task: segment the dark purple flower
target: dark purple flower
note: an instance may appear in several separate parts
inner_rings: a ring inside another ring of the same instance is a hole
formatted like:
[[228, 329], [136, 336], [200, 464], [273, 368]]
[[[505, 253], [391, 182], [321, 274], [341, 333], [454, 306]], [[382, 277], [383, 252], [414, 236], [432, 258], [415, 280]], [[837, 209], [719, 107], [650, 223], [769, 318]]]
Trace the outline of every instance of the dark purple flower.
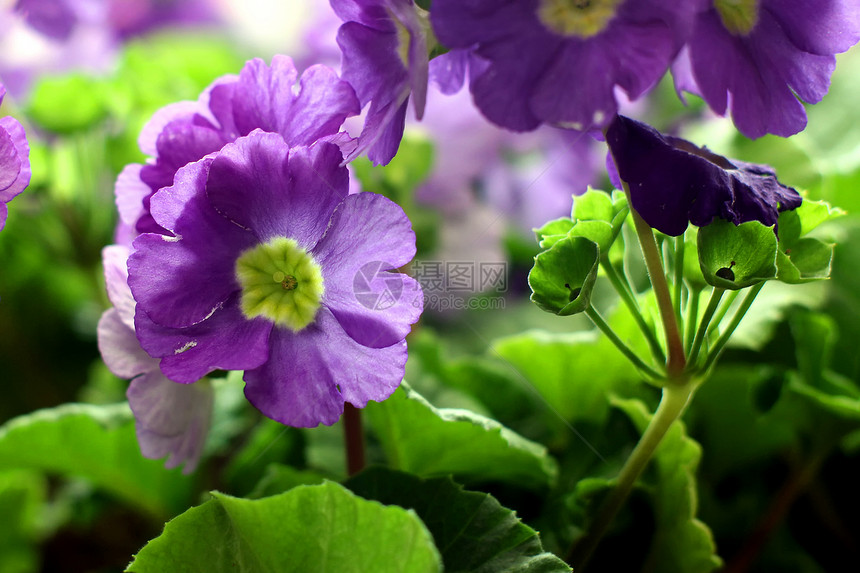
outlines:
[[[0, 118], [0, 230], [4, 228], [8, 213], [7, 203], [24, 190], [30, 182], [31, 172], [29, 158], [29, 147], [24, 130], [20, 123], [10, 116]], [[6, 92], [4, 87], [0, 83], [0, 105]]]
[[748, 137], [755, 138], [770, 133], [786, 137], [802, 131], [806, 125], [806, 112], [800, 100], [813, 104], [819, 102], [827, 92], [835, 61], [834, 54], [845, 51], [860, 40], [860, 4], [855, 0], [751, 0], [741, 1], [715, 0], [710, 8], [697, 15], [689, 43], [673, 69], [677, 89], [701, 95], [716, 113], [724, 116], [729, 107], [735, 126]]
[[616, 175], [629, 185], [631, 202], [634, 208], [650, 226], [668, 235], [677, 236], [685, 232], [689, 223], [700, 227], [708, 225], [717, 216], [738, 225], [754, 219], [767, 226], [776, 225], [779, 211], [796, 209], [803, 201], [797, 191], [779, 183], [772, 168], [725, 158], [680, 138], [662, 135], [650, 126], [618, 115], [606, 130], [606, 137], [617, 171]]
[[[280, 134], [289, 146], [308, 145], [325, 137], [342, 144], [350, 151], [349, 138], [338, 131], [346, 118], [359, 113], [360, 107], [352, 88], [328, 67], [316, 65], [305, 70], [300, 79], [291, 59], [285, 56], [275, 55], [270, 68], [260, 59], [249, 60], [238, 76], [227, 76], [215, 81], [196, 102], [183, 102], [167, 106], [155, 114], [140, 136], [141, 151], [153, 157], [144, 165], [128, 165], [118, 179], [116, 189], [117, 203], [124, 222], [135, 226], [138, 232], [161, 232], [149, 213], [149, 199], [156, 190], [171, 185], [178, 169], [222, 148], [226, 144], [257, 129]], [[298, 79], [298, 90], [293, 89]]]
[[384, 197], [370, 193], [348, 194], [348, 174], [339, 147], [326, 142], [291, 149], [280, 135], [257, 131], [178, 171], [173, 185], [156, 192], [151, 201], [152, 217], [172, 235], [144, 234], [137, 238], [129, 262], [129, 284], [137, 302], [136, 331], [144, 350], [161, 360], [161, 371], [177, 383], [193, 382], [215, 369], [245, 370], [246, 396], [264, 414], [287, 425], [307, 427], [336, 422], [346, 401], [361, 408], [370, 400], [384, 400], [402, 380], [407, 353], [405, 337], [420, 315], [423, 299], [419, 285], [411, 278], [392, 271], [412, 260], [416, 240], [403, 210]]
[[114, 306], [103, 313], [98, 325], [98, 344], [105, 364], [118, 377], [132, 379], [126, 395], [136, 420], [136, 434], [143, 455], [153, 460], [168, 456], [165, 467], [172, 468], [184, 463], [183, 473], [190, 473], [198, 464], [210, 426], [214, 396], [210, 383], [204, 380], [191, 384], [178, 384], [166, 378], [159, 369], [159, 361], [144, 352], [135, 336], [134, 323], [135, 303], [127, 283], [126, 261], [130, 251], [125, 247], [113, 245], [103, 249], [105, 278], [109, 299]]
[[337, 40], [343, 54], [342, 75], [354, 88], [362, 106], [370, 103], [358, 147], [347, 159], [352, 159], [365, 151], [374, 164], [387, 164], [395, 155], [403, 134], [408, 101], [411, 94], [417, 118], [422, 119], [425, 104], [429, 70], [427, 13], [410, 0], [330, 0], [333, 9], [345, 23], [339, 28]]
[[659, 80], [682, 46], [695, 2], [679, 2], [675, 0], [597, 0], [589, 2], [557, 0], [434, 0], [430, 16], [434, 31], [442, 45], [457, 49], [472, 49], [483, 65], [470, 67], [470, 89], [480, 110], [494, 123], [516, 131], [531, 131], [543, 122], [581, 129], [605, 126], [617, 112], [614, 90], [620, 86], [631, 100], [638, 98]]

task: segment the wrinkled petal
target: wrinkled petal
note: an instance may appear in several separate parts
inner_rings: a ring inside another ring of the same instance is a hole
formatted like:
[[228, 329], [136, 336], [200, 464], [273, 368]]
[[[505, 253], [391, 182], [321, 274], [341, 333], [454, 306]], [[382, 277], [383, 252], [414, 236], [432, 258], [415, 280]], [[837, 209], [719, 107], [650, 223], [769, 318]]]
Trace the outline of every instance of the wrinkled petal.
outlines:
[[301, 427], [314, 427], [320, 424], [330, 425], [336, 422], [342, 414], [345, 400], [357, 407], [364, 407], [368, 400], [382, 401], [392, 394], [403, 378], [407, 353], [405, 340], [386, 348], [374, 349], [360, 345], [344, 332], [334, 317], [323, 306], [312, 324], [298, 334], [282, 329], [274, 329], [270, 340], [271, 352], [269, 360], [259, 368], [245, 372], [245, 394], [249, 401], [267, 416], [286, 425]]
[[151, 319], [164, 326], [185, 327], [202, 321], [223, 304], [230, 295], [240, 289], [235, 276], [234, 264], [240, 253], [255, 244], [254, 234], [222, 217], [209, 203], [205, 194], [208, 160], [189, 165], [178, 172], [173, 186], [161, 190], [152, 199], [152, 214], [160, 225], [176, 234], [172, 236], [149, 234], [139, 236], [134, 242], [135, 251], [129, 259], [129, 284], [135, 299]]
[[226, 146], [213, 161], [208, 180], [207, 194], [212, 206], [238, 228], [249, 229], [261, 243], [278, 236], [294, 238], [305, 250], [311, 248], [323, 236], [332, 212], [338, 204], [348, 193], [348, 171], [341, 165], [343, 158], [338, 147], [332, 144], [320, 143], [312, 147], [298, 147], [291, 150], [279, 135], [257, 131]]
[[258, 128], [269, 132], [280, 133], [290, 146], [309, 145], [321, 137], [336, 133], [346, 118], [360, 113], [360, 106], [351, 86], [347, 82], [340, 80], [335, 72], [326, 66], [318, 65], [312, 66], [302, 74], [298, 94], [292, 90], [298, 75], [291, 58], [275, 55], [270, 68], [260, 59], [253, 60], [243, 67], [234, 95], [233, 114], [239, 133], [246, 134]]
[[137, 164], [130, 164], [125, 166], [118, 176], [115, 186], [115, 200], [119, 215], [121, 220], [128, 225], [135, 226], [141, 217], [148, 213], [144, 206], [144, 200], [153, 193], [152, 189], [142, 181], [140, 175], [143, 165]]
[[167, 456], [166, 467], [172, 468], [184, 463], [183, 473], [191, 473], [197, 466], [209, 431], [214, 403], [214, 392], [209, 382], [186, 385], [171, 382], [156, 370], [132, 381], [127, 392], [129, 404], [135, 416], [137, 437], [143, 456], [150, 459], [160, 459]]
[[99, 351], [105, 364], [112, 373], [121, 378], [130, 379], [141, 374], [158, 369], [158, 361], [150, 356], [142, 349], [133, 329], [124, 323], [116, 309], [109, 309], [102, 314], [98, 323], [97, 330]]
[[323, 271], [325, 290], [322, 301], [329, 309], [349, 336], [361, 344], [375, 348], [387, 347], [405, 338], [423, 310], [423, 295], [417, 282], [405, 275], [390, 272], [409, 262], [415, 256], [415, 236], [408, 219], [400, 207], [383, 196], [370, 193], [361, 193], [347, 197], [333, 215], [329, 230], [312, 252]]
[[134, 330], [134, 314], [135, 302], [128, 284], [128, 278], [127, 261], [131, 250], [121, 245], [109, 245], [102, 250], [102, 259], [104, 270], [104, 275], [108, 297], [111, 303], [117, 311], [121, 320], [130, 330]]
[[650, 226], [670, 236], [680, 236], [691, 223], [697, 226], [706, 226], [717, 216], [737, 224], [756, 219], [766, 226], [776, 225], [778, 212], [799, 207], [802, 197], [793, 189], [779, 184], [770, 168], [726, 159], [681, 139], [662, 135], [649, 126], [622, 116], [617, 116], [607, 129], [606, 138], [620, 176], [629, 186], [632, 206]]
[[232, 298], [203, 322], [187, 328], [166, 328], [154, 323], [139, 307], [135, 317], [136, 331], [142, 347], [151, 355], [161, 359], [161, 371], [173, 381], [184, 384], [191, 383], [216, 370], [242, 370], [255, 368], [265, 362], [268, 355], [268, 338], [273, 324], [261, 318], [249, 320], [242, 315], [237, 298]]
[[8, 202], [26, 188], [29, 184], [31, 176], [31, 170], [29, 158], [29, 147], [23, 127], [16, 119], [8, 116], [0, 119], [0, 202]]

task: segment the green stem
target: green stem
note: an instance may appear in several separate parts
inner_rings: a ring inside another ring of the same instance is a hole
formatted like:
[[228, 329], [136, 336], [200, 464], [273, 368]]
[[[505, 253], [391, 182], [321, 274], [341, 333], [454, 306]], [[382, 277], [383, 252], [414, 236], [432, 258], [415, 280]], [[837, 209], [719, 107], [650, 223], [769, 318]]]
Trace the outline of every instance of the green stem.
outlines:
[[733, 290], [723, 302], [716, 314], [714, 319], [712, 320], [708, 330], [708, 335], [712, 334], [716, 331], [727, 313], [740, 293], [740, 290]]
[[698, 317], [699, 301], [701, 292], [701, 288], [688, 286], [687, 317], [687, 322], [685, 330], [686, 336], [685, 345], [688, 357], [692, 345]]
[[[670, 380], [678, 378], [684, 369], [686, 363], [683, 346], [676, 318], [674, 307], [653, 230], [635, 210], [631, 208], [634, 223], [660, 313], [663, 323], [668, 352], [667, 371]], [[623, 181], [624, 190], [630, 198], [629, 186]]]
[[585, 312], [592, 321], [624, 355], [629, 360], [640, 370], [655, 379], [660, 379], [664, 377], [649, 366], [625, 344], [609, 325], [595, 308], [589, 307]]
[[604, 500], [587, 534], [574, 545], [568, 561], [578, 573], [583, 570], [588, 560], [604, 535], [628, 496], [636, 481], [643, 471], [672, 424], [681, 416], [698, 385], [695, 381], [688, 380], [680, 384], [667, 384], [663, 389], [662, 399], [655, 413], [630, 456], [625, 463], [615, 481], [615, 485]]
[[706, 373], [713, 363], [717, 360], [731, 336], [736, 329], [754, 301], [757, 295], [766, 283], [762, 282], [752, 287], [734, 315], [731, 322], [727, 328], [721, 335], [710, 352], [703, 368]]
[[684, 324], [681, 311], [681, 303], [683, 284], [683, 272], [685, 249], [684, 236], [683, 234], [675, 238], [675, 248], [674, 275], [673, 280], [675, 313], [679, 328], [679, 335], [682, 340], [684, 337]]
[[630, 287], [626, 280], [621, 278], [611, 262], [606, 259], [602, 259], [601, 264], [609, 280], [631, 313], [634, 319], [648, 342], [651, 352], [655, 359], [660, 363], [665, 363], [666, 357], [652, 329], [645, 320], [637, 303]]
[[697, 330], [690, 352], [688, 360], [689, 364], [693, 365], [698, 357], [705, 336], [708, 331], [708, 327], [726, 289], [715, 287], [712, 292], [709, 301]]

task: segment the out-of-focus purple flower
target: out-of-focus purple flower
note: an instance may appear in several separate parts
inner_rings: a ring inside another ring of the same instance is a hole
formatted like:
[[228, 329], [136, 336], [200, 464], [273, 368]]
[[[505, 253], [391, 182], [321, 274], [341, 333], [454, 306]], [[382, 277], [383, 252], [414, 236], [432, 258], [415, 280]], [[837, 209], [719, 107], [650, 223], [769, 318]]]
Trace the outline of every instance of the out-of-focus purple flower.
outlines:
[[167, 456], [166, 467], [172, 468], [184, 463], [183, 473], [191, 473], [198, 464], [210, 426], [214, 397], [211, 385], [204, 380], [191, 384], [178, 384], [166, 378], [159, 369], [158, 360], [151, 357], [142, 350], [135, 334], [134, 325], [135, 302], [127, 283], [126, 261], [129, 254], [128, 248], [116, 244], [102, 250], [106, 284], [110, 301], [115, 306], [103, 313], [98, 325], [98, 344], [105, 364], [118, 377], [132, 379], [126, 395], [136, 420], [136, 434], [143, 456], [152, 459], [160, 459]]
[[439, 209], [446, 217], [446, 222], [482, 201], [496, 213], [498, 228], [503, 221], [510, 221], [530, 236], [532, 228], [554, 218], [569, 215], [572, 205], [572, 195], [584, 192], [589, 184], [594, 184], [602, 167], [602, 153], [594, 140], [583, 133], [546, 126], [528, 134], [514, 134], [487, 121], [472, 103], [468, 90], [463, 89], [452, 96], [444, 97], [431, 85], [428, 94], [428, 108], [426, 116], [418, 129], [434, 143], [434, 164], [428, 180], [418, 188], [416, 198], [423, 204]]
[[618, 110], [614, 92], [617, 85], [634, 101], [657, 82], [683, 45], [696, 2], [678, 2], [674, 0], [605, 0], [589, 2], [571, 2], [567, 0], [434, 0], [431, 12], [432, 27], [440, 42], [450, 48], [472, 50], [483, 65], [470, 67], [470, 88], [479, 109], [494, 123], [515, 131], [528, 131], [546, 123], [581, 129], [606, 126]]
[[[20, 123], [10, 116], [0, 118], [0, 230], [4, 228], [8, 213], [7, 203], [24, 190], [30, 182], [31, 172], [29, 158], [29, 147], [24, 130]], [[6, 92], [4, 87], [0, 83], [0, 103], [1, 105]]]
[[834, 54], [845, 51], [860, 40], [860, 4], [855, 0], [769, 0], [743, 1], [714, 0], [711, 7], [697, 15], [688, 45], [672, 69], [677, 89], [700, 95], [717, 114], [725, 115], [729, 107], [735, 125], [745, 135], [754, 138], [770, 133], [786, 137], [802, 131], [806, 125], [806, 112], [800, 100], [813, 104], [819, 102], [827, 92], [835, 62]]
[[97, 22], [110, 31], [111, 35], [119, 39], [147, 32], [157, 28], [172, 25], [187, 25], [209, 23], [217, 21], [213, 4], [207, 0], [18, 0], [14, 9], [21, 14], [32, 28], [50, 38], [60, 41], [68, 40], [78, 25], [90, 22]]
[[374, 164], [387, 164], [396, 153], [404, 130], [407, 107], [411, 94], [417, 118], [421, 119], [425, 106], [429, 69], [427, 13], [409, 0], [330, 0], [332, 8], [345, 23], [339, 29], [337, 39], [342, 51], [342, 75], [354, 87], [362, 106], [370, 104], [357, 148], [347, 159], [352, 159], [365, 151]]
[[306, 427], [336, 422], [346, 401], [358, 407], [387, 398], [402, 381], [407, 353], [405, 337], [422, 311], [423, 298], [417, 281], [393, 271], [413, 259], [416, 241], [407, 217], [397, 205], [375, 193], [348, 194], [348, 173], [338, 146], [322, 141], [310, 147], [290, 147], [279, 134], [257, 131], [228, 144], [219, 152], [179, 169], [172, 185], [153, 195], [150, 210], [157, 224], [171, 235], [147, 234], [137, 237], [129, 263], [129, 284], [137, 302], [136, 331], [144, 350], [160, 359], [161, 371], [176, 382], [191, 382], [216, 369], [245, 370], [247, 399], [266, 415], [285, 424]]
[[[197, 102], [183, 102], [169, 105], [155, 114], [142, 132], [139, 142], [142, 151], [153, 157], [144, 165], [128, 165], [120, 175], [116, 187], [117, 204], [123, 221], [134, 226], [138, 232], [161, 232], [149, 212], [149, 201], [152, 194], [160, 188], [171, 185], [178, 169], [222, 148], [226, 144], [257, 129], [279, 134], [289, 146], [308, 145], [324, 137], [343, 145], [345, 151], [352, 151], [351, 138], [338, 131], [346, 118], [359, 113], [360, 109], [352, 87], [328, 67], [317, 65], [309, 68], [299, 77], [290, 57], [275, 55], [270, 68], [260, 59], [249, 60], [238, 76], [227, 76], [215, 81], [201, 96]], [[298, 90], [293, 89], [298, 79]]]
[[797, 191], [779, 183], [772, 168], [725, 158], [682, 139], [661, 134], [650, 126], [618, 115], [606, 130], [606, 139], [618, 173], [609, 172], [616, 186], [621, 187], [618, 177], [628, 184], [633, 207], [650, 226], [668, 235], [677, 236], [684, 233], [690, 223], [699, 227], [709, 225], [716, 216], [738, 225], [754, 219], [767, 226], [776, 225], [779, 211], [796, 209], [803, 201]]

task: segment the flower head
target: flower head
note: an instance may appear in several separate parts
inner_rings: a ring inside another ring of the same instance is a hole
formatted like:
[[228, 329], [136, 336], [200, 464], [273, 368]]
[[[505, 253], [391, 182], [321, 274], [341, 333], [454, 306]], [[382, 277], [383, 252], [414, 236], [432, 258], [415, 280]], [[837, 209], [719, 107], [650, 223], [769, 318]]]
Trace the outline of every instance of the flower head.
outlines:
[[348, 194], [348, 176], [339, 147], [323, 141], [308, 147], [290, 147], [280, 135], [257, 131], [178, 171], [173, 185], [157, 192], [150, 201], [153, 219], [171, 235], [145, 234], [137, 238], [129, 262], [129, 284], [137, 302], [135, 329], [145, 351], [160, 359], [161, 370], [176, 382], [191, 382], [216, 369], [245, 370], [246, 396], [263, 414], [291, 426], [333, 424], [341, 415], [345, 401], [362, 408], [367, 401], [387, 398], [402, 380], [406, 356], [405, 336], [421, 313], [423, 299], [417, 282], [393, 271], [411, 260], [415, 252], [415, 238], [404, 212], [387, 198], [370, 193]]
[[214, 398], [212, 388], [206, 380], [191, 384], [178, 384], [166, 378], [159, 369], [158, 361], [142, 350], [135, 335], [134, 324], [135, 303], [127, 283], [126, 261], [130, 251], [125, 247], [113, 245], [103, 249], [103, 260], [108, 297], [114, 306], [103, 313], [98, 325], [98, 344], [105, 364], [118, 377], [132, 379], [127, 392], [129, 404], [135, 417], [137, 438], [143, 455], [151, 459], [159, 459], [168, 456], [165, 467], [172, 468], [184, 463], [184, 473], [191, 473], [198, 464], [210, 426]]
[[[171, 185], [178, 169], [222, 148], [228, 143], [257, 129], [279, 134], [289, 146], [308, 145], [325, 137], [347, 145], [349, 138], [337, 134], [346, 117], [359, 114], [360, 107], [352, 88], [331, 69], [320, 65], [310, 67], [299, 77], [290, 57], [275, 55], [270, 66], [259, 59], [249, 60], [238, 76], [227, 76], [215, 81], [196, 102], [183, 102], [170, 105], [157, 112], [143, 130], [140, 139], [141, 151], [153, 157], [144, 165], [128, 165], [118, 178], [116, 189], [118, 207], [124, 223], [137, 227], [137, 232], [162, 232], [149, 213], [149, 198], [160, 188]], [[298, 79], [298, 90], [293, 90]]]
[[362, 105], [370, 104], [357, 149], [350, 155], [351, 159], [366, 151], [374, 164], [387, 164], [395, 155], [403, 134], [408, 101], [411, 94], [418, 119], [423, 116], [428, 81], [429, 65], [426, 13], [410, 0], [330, 0], [333, 9], [345, 23], [339, 28], [337, 40], [343, 55], [342, 72], [344, 78], [354, 87]]
[[479, 0], [468, 2], [457, 0], [433, 0], [431, 16], [434, 32], [443, 45], [456, 49], [472, 49], [483, 65], [470, 65], [470, 87], [478, 108], [494, 123], [516, 131], [531, 131], [543, 122], [581, 129], [605, 126], [617, 112], [617, 104], [614, 93], [616, 86], [624, 90], [630, 99], [636, 99], [658, 81], [682, 46], [694, 2], [671, 2], [664, 0], [597, 0], [586, 2], [571, 0]]
[[[31, 172], [29, 158], [29, 147], [24, 130], [20, 123], [10, 116], [0, 118], [0, 230], [4, 228], [8, 213], [7, 203], [24, 190], [30, 182]], [[4, 87], [0, 84], [0, 105], [6, 93]]]
[[801, 100], [811, 104], [818, 103], [828, 91], [831, 74], [835, 66], [834, 54], [845, 51], [860, 40], [860, 5], [854, 0], [825, 0], [799, 1], [775, 0], [713, 0], [710, 7], [697, 15], [688, 45], [672, 69], [677, 89], [701, 95], [716, 114], [725, 115], [729, 107], [736, 127], [748, 137], [759, 137], [769, 133], [787, 137], [803, 130], [806, 125], [806, 113]]
[[755, 219], [767, 226], [776, 225], [779, 211], [790, 210], [799, 206], [802, 200], [797, 191], [779, 183], [772, 168], [725, 158], [680, 138], [662, 135], [650, 126], [622, 116], [617, 116], [607, 129], [606, 138], [619, 178], [628, 184], [633, 207], [649, 225], [668, 235], [677, 236], [683, 234], [690, 223], [700, 227], [708, 225], [717, 216], [738, 225]]

